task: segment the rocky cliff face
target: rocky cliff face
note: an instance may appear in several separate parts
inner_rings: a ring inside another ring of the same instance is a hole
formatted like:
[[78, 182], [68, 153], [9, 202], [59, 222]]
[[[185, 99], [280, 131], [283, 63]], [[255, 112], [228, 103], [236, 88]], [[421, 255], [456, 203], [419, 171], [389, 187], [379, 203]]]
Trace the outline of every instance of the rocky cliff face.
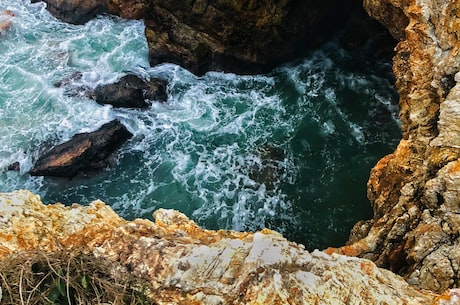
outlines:
[[381, 159], [371, 172], [368, 184], [368, 196], [372, 203], [375, 217], [370, 221], [358, 223], [353, 229], [349, 245], [341, 248], [340, 253], [372, 259], [379, 266], [388, 268], [402, 275], [411, 283], [421, 288], [437, 291], [460, 286], [460, 132], [460, 1], [389, 0], [383, 1], [366, 0], [363, 5], [371, 15], [385, 25], [399, 42], [397, 46], [393, 66], [400, 102], [403, 138], [394, 153]]
[[[68, 208], [61, 204], [43, 205], [38, 196], [26, 191], [0, 194], [0, 260], [13, 253], [35, 250], [47, 252], [59, 251], [84, 252], [112, 262], [115, 268], [121, 268], [152, 284], [147, 294], [157, 304], [357, 304], [454, 304], [456, 290], [447, 291], [443, 297], [414, 289], [401, 278], [386, 270], [378, 268], [368, 260], [348, 257], [336, 254], [330, 255], [317, 251], [309, 253], [301, 246], [286, 240], [279, 234], [269, 230], [253, 233], [242, 233], [230, 231], [213, 231], [203, 230], [181, 213], [170, 210], [158, 210], [154, 215], [156, 219], [154, 223], [144, 219], [128, 221], [121, 218], [100, 200], [86, 206], [74, 205]], [[5, 287], [6, 282], [0, 281], [0, 285]]]
[[45, 0], [51, 13], [67, 22], [78, 23], [86, 22], [90, 17], [102, 12], [109, 12], [128, 19], [144, 19], [149, 50], [149, 58], [151, 65], [167, 62], [178, 64], [198, 75], [213, 70], [241, 73], [254, 73], [267, 71], [279, 64], [296, 57], [308, 47], [317, 45], [319, 41], [332, 34], [332, 24], [338, 22], [351, 8], [359, 6], [359, 1], [355, 0], [346, 2], [337, 0], [219, 0], [215, 1], [201, 0], [194, 1], [186, 0], [99, 0], [95, 1], [81, 0]]
[[315, 41], [319, 36], [314, 33], [323, 31], [324, 36], [327, 32], [320, 28], [326, 25], [324, 19], [334, 20], [329, 8], [334, 6], [345, 7], [341, 1], [327, 0], [320, 1], [306, 0], [290, 0], [276, 1], [272, 0], [254, 1], [245, 0], [231, 1], [226, 0], [212, 1], [166, 1], [151, 1], [151, 7], [146, 19], [146, 35], [149, 46], [150, 63], [155, 64], [165, 62], [173, 62], [181, 65], [193, 72], [199, 74], [212, 70], [220, 70], [239, 73], [251, 73], [267, 71], [279, 64], [295, 57], [308, 46], [314, 45]]
[[[270, 300], [277, 304], [288, 302], [314, 304], [315, 298], [323, 304], [373, 303], [406, 304], [430, 304], [435, 296], [418, 292], [392, 273], [377, 268], [367, 260], [307, 252], [273, 232], [244, 233], [203, 231], [180, 214], [168, 211], [158, 211], [156, 223], [142, 220], [127, 223], [99, 201], [87, 207], [42, 206], [36, 197], [27, 192], [4, 196], [0, 205], [0, 256], [13, 251], [38, 248], [50, 251], [62, 247], [69, 249], [80, 248], [121, 263], [137, 275], [153, 282], [156, 288], [151, 293], [162, 304], [177, 302], [263, 304]], [[364, 5], [369, 14], [386, 26], [394, 37], [399, 40], [393, 65], [400, 102], [403, 137], [395, 152], [379, 161], [372, 171], [368, 184], [368, 196], [374, 208], [374, 219], [357, 223], [352, 232], [348, 246], [327, 251], [366, 258], [403, 276], [410, 284], [441, 293], [450, 287], [460, 287], [460, 105], [460, 4], [458, 0], [365, 0]], [[331, 2], [322, 1], [318, 9], [313, 9], [308, 1], [177, 1], [109, 0], [107, 9], [124, 17], [145, 19], [152, 64], [165, 61], [178, 63], [197, 73], [212, 69], [232, 67], [255, 69], [273, 65], [291, 56], [308, 40], [309, 22], [317, 22]], [[435, 301], [440, 303], [455, 297], [446, 295]], [[299, 16], [308, 23], [299, 22]]]

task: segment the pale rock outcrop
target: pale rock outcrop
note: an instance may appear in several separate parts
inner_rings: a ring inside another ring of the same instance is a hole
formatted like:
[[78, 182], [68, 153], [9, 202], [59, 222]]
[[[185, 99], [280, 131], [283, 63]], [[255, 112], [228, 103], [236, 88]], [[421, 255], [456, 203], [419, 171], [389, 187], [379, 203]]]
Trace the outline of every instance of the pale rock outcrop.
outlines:
[[68, 207], [61, 204], [43, 205], [39, 197], [27, 191], [18, 191], [0, 195], [0, 259], [16, 251], [38, 249], [45, 251], [83, 251], [116, 262], [116, 266], [123, 266], [134, 275], [150, 282], [152, 286], [148, 294], [156, 304], [332, 304], [448, 304], [457, 297], [458, 291], [450, 290], [441, 295], [415, 289], [398, 276], [386, 270], [378, 268], [371, 261], [334, 254], [330, 255], [320, 251], [308, 252], [300, 245], [288, 241], [279, 234], [266, 229], [255, 233], [245, 233], [221, 230], [217, 231], [203, 230], [181, 213], [171, 210], [159, 210], [154, 214], [156, 222], [143, 219], [131, 221], [123, 220], [109, 207], [100, 201], [95, 201], [87, 206], [75, 205]]
[[388, 268], [403, 276], [411, 283], [421, 288], [441, 292], [450, 287], [460, 287], [460, 135], [460, 4], [459, 0], [441, 1], [415, 0], [366, 0], [363, 5], [371, 15], [385, 25], [399, 41], [393, 63], [393, 69], [396, 79], [396, 87], [400, 96], [400, 113], [403, 137], [394, 153], [381, 159], [372, 170], [368, 184], [368, 196], [372, 203], [374, 211], [374, 219], [357, 224], [352, 231], [349, 244], [339, 249], [329, 249], [329, 251], [367, 258], [375, 262], [378, 266]]

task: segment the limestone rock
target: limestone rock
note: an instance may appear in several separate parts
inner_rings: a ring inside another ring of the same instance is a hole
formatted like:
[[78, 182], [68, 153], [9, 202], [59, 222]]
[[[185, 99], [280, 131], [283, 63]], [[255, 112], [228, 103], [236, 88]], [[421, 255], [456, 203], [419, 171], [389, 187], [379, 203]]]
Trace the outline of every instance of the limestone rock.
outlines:
[[75, 204], [71, 208], [59, 203], [47, 206], [42, 203], [39, 196], [26, 191], [17, 191], [12, 193], [0, 194], [0, 257], [15, 251], [38, 249], [49, 251], [53, 251], [63, 247], [70, 249], [84, 245], [88, 247], [101, 242], [114, 228], [126, 223], [109, 207], [100, 201], [95, 201], [86, 207]]
[[101, 169], [108, 165], [108, 158], [125, 142], [133, 135], [117, 119], [105, 124], [95, 131], [88, 133], [81, 133], [74, 136], [68, 141], [56, 146], [39, 158], [30, 172], [31, 175], [37, 176], [72, 177], [82, 172], [92, 171]]
[[148, 294], [158, 304], [336, 304], [434, 304], [454, 298], [457, 292], [453, 290], [441, 295], [420, 291], [413, 288], [401, 278], [386, 270], [378, 268], [368, 260], [334, 254], [329, 255], [319, 251], [307, 252], [303, 246], [290, 242], [277, 233], [266, 229], [255, 233], [203, 230], [184, 215], [176, 211], [159, 209], [155, 214], [155, 222], [139, 219], [129, 222], [118, 217], [110, 208], [100, 201], [96, 201], [85, 207], [78, 205], [67, 207], [61, 204], [43, 205], [38, 196], [25, 190], [0, 195], [0, 259], [15, 251], [38, 249], [45, 251], [65, 250], [72, 251], [76, 249], [113, 261], [116, 266], [123, 266], [134, 275], [150, 282], [152, 286]]
[[459, 137], [460, 91], [460, 20], [459, 1], [365, 0], [364, 4], [367, 11], [387, 27], [399, 41], [393, 63], [393, 69], [400, 98], [400, 113], [403, 137], [394, 153], [383, 158], [372, 170], [368, 184], [368, 196], [372, 203], [375, 217], [367, 222], [364, 230], [361, 222], [352, 230], [350, 244], [339, 249], [329, 249], [329, 252], [336, 252], [372, 259], [378, 266], [388, 268], [402, 275], [411, 283], [421, 288], [441, 292], [447, 288], [460, 287], [459, 267], [460, 263], [460, 141]]
[[409, 21], [407, 17], [404, 12], [404, 7], [407, 3], [407, 1], [395, 0], [380, 1], [378, 0], [364, 0], [363, 5], [369, 15], [381, 22], [389, 31], [395, 39], [401, 40], [405, 37], [404, 31]]

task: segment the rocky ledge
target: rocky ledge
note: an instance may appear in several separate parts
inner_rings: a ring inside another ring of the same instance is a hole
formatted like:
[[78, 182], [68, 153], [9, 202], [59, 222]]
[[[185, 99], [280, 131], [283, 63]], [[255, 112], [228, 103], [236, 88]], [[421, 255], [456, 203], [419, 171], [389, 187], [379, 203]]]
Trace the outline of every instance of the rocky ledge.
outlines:
[[384, 24], [399, 41], [393, 63], [393, 68], [396, 79], [396, 87], [400, 96], [400, 113], [403, 137], [394, 153], [383, 158], [372, 170], [368, 184], [368, 196], [373, 206], [374, 218], [355, 225], [348, 245], [339, 249], [332, 249], [328, 251], [367, 258], [375, 262], [378, 266], [388, 268], [405, 277], [407, 281], [421, 288], [439, 292], [451, 287], [460, 287], [460, 85], [460, 12], [458, 0], [445, 1], [403, 0], [365, 0], [364, 5], [369, 14]]
[[[279, 234], [267, 229], [253, 234], [222, 230], [216, 231], [203, 230], [184, 215], [176, 211], [160, 209], [154, 213], [155, 223], [145, 219], [130, 221], [123, 220], [109, 206], [98, 200], [86, 206], [75, 204], [69, 208], [61, 204], [44, 205], [38, 196], [26, 191], [0, 194], [0, 260], [11, 254], [17, 255], [25, 251], [38, 250], [46, 252], [60, 251], [83, 252], [112, 262], [115, 268], [120, 268], [151, 284], [145, 293], [156, 304], [332, 304], [456, 304], [460, 291], [454, 289], [446, 291], [442, 296], [413, 288], [400, 277], [387, 270], [378, 268], [369, 260], [316, 251], [309, 253], [300, 245], [288, 241]], [[9, 293], [4, 289], [5, 299]], [[7, 283], [0, 282], [5, 287]]]

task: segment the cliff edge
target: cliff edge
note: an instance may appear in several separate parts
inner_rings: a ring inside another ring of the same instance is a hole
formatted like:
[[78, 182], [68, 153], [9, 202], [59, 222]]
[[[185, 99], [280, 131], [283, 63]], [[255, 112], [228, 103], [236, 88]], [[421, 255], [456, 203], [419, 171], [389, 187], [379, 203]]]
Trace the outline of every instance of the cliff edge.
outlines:
[[[85, 206], [75, 205], [68, 207], [61, 204], [43, 205], [38, 196], [26, 191], [0, 194], [0, 262], [10, 256], [20, 256], [30, 251], [55, 252], [60, 251], [84, 253], [110, 262], [112, 269], [107, 272], [107, 278], [122, 269], [149, 284], [149, 288], [143, 291], [153, 304], [388, 304], [454, 304], [458, 291], [450, 290], [441, 296], [414, 288], [392, 272], [378, 268], [371, 261], [334, 254], [330, 255], [317, 251], [309, 253], [300, 245], [288, 241], [278, 233], [268, 230], [252, 233], [243, 233], [231, 231], [210, 231], [202, 229], [184, 215], [176, 211], [161, 209], [155, 212], [155, 222], [143, 219], [128, 221], [121, 218], [109, 207], [99, 200]], [[9, 287], [1, 267], [0, 270], [0, 283], [2, 287]], [[35, 289], [25, 289], [20, 296], [26, 300]], [[4, 298], [7, 303], [11, 289], [3, 288]], [[21, 274], [26, 272], [24, 263]], [[29, 267], [38, 269], [35, 263]]]
[[[454, 301], [460, 285], [460, 56], [460, 4], [458, 0], [440, 1], [430, 0], [364, 0], [364, 6], [370, 15], [381, 22], [399, 42], [393, 62], [393, 69], [400, 98], [400, 114], [402, 125], [402, 138], [395, 152], [381, 159], [372, 170], [368, 184], [368, 195], [374, 210], [373, 219], [355, 224], [347, 246], [322, 252], [309, 253], [270, 230], [254, 233], [202, 230], [180, 213], [163, 210], [157, 211], [155, 224], [144, 219], [127, 223], [101, 202], [94, 202], [88, 207], [55, 205], [43, 206], [36, 195], [24, 192], [2, 195], [0, 205], [0, 257], [14, 252], [40, 249], [44, 251], [79, 250], [116, 262], [134, 274], [153, 283], [149, 294], [160, 304], [177, 304], [195, 302], [199, 304], [314, 304], [319, 300], [324, 304], [380, 303], [397, 304], [427, 304]], [[106, 11], [123, 13], [132, 18], [146, 18], [146, 35], [149, 41], [151, 61], [172, 59], [198, 73], [238, 61], [241, 67], [251, 64], [256, 57], [262, 65], [274, 62], [261, 55], [273, 49], [263, 38], [289, 37], [294, 45], [297, 30], [305, 31], [294, 23], [288, 23], [295, 31], [279, 22], [291, 13], [304, 12], [288, 5], [289, 1], [275, 2], [289, 9], [276, 14], [270, 9], [275, 1], [218, 1], [212, 5], [207, 1], [181, 1], [101, 0]], [[255, 16], [255, 36], [263, 40], [253, 48], [242, 33], [232, 28], [217, 28], [214, 36], [203, 32], [204, 25], [195, 22], [197, 17], [214, 21], [219, 14], [211, 13], [220, 6], [233, 12], [242, 12], [236, 27]], [[233, 48], [223, 49], [220, 39], [226, 40]], [[200, 25], [198, 30], [189, 28], [191, 24]], [[438, 296], [423, 289], [446, 294]], [[290, 57], [280, 52], [279, 60]], [[384, 267], [402, 276], [398, 276], [379, 267]], [[307, 2], [291, 1], [299, 6]], [[359, 257], [347, 258], [336, 253]], [[280, 44], [288, 49], [289, 42]]]
[[329, 251], [366, 258], [405, 277], [408, 282], [421, 288], [440, 292], [448, 288], [460, 286], [460, 117], [460, 1], [390, 0], [383, 1], [365, 0], [364, 5], [369, 14], [386, 26], [395, 38], [399, 39], [393, 63], [393, 69], [400, 98], [399, 104], [403, 138], [393, 153], [381, 159], [371, 172], [368, 184], [368, 196], [373, 205], [374, 219], [356, 224], [348, 245], [339, 249], [329, 249]]

